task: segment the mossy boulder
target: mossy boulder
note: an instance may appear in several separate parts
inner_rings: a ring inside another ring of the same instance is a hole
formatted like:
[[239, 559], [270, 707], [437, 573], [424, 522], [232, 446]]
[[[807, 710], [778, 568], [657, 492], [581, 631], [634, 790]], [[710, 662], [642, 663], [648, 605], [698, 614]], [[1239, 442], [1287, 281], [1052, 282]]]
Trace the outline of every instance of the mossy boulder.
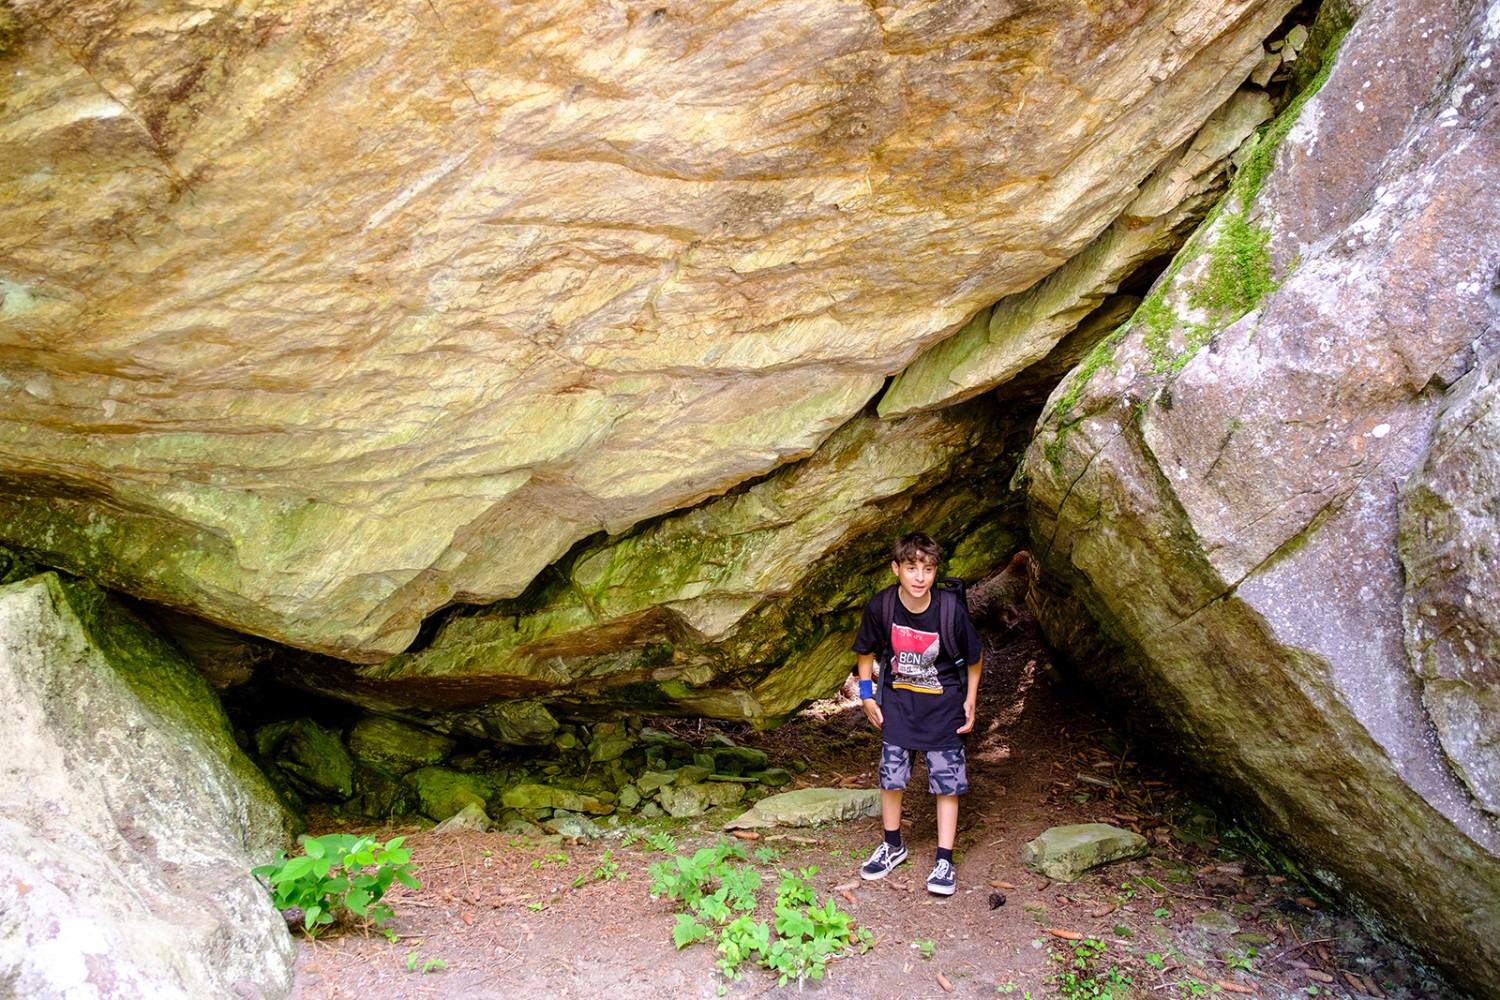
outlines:
[[495, 793], [495, 788], [489, 779], [479, 774], [461, 772], [439, 766], [428, 766], [413, 771], [404, 776], [402, 781], [417, 797], [422, 813], [435, 820], [444, 821], [472, 804], [488, 812], [488, 801]]
[[506, 807], [525, 812], [559, 809], [571, 812], [603, 815], [612, 811], [612, 807], [598, 797], [570, 789], [542, 784], [527, 783], [507, 787], [501, 794], [501, 801]]
[[337, 733], [326, 728], [310, 718], [303, 717], [269, 724], [255, 731], [255, 742], [259, 756], [280, 772], [297, 792], [310, 799], [332, 802], [344, 802], [354, 794], [353, 780], [354, 762]]
[[401, 780], [401, 776], [388, 774], [378, 769], [356, 763], [353, 775], [353, 795], [347, 802], [333, 809], [336, 815], [384, 820], [393, 819], [421, 811], [421, 799], [414, 788]]
[[680, 785], [670, 785], [661, 789], [659, 801], [662, 808], [672, 818], [689, 818], [702, 815], [710, 805], [709, 790], [711, 786], [701, 783], [691, 783]]
[[355, 760], [388, 774], [398, 776], [420, 767], [441, 764], [457, 745], [455, 740], [431, 730], [385, 716], [369, 715], [359, 720], [351, 729], [347, 738], [348, 751]]
[[0, 855], [0, 991], [14, 997], [170, 997], [285, 996], [292, 987], [294, 950], [285, 922], [250, 869], [272, 860], [286, 840], [286, 817], [265, 778], [238, 747], [216, 696], [195, 668], [101, 588], [47, 574], [0, 586], [0, 703], [5, 704], [5, 766], [0, 769], [0, 834], [7, 848]]
[[731, 747], [716, 748], [712, 749], [712, 760], [714, 771], [718, 773], [737, 776], [756, 771], [762, 771], [770, 765], [769, 756], [763, 751], [757, 749], [735, 746]]

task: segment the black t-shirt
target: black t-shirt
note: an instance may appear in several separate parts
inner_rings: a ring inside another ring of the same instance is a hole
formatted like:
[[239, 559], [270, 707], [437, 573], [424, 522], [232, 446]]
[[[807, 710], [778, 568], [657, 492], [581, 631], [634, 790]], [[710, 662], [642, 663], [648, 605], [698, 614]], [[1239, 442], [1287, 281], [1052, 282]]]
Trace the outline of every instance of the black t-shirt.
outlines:
[[[956, 600], [956, 596], [933, 589], [927, 609], [916, 615], [908, 610], [897, 595], [892, 603], [894, 613], [889, 635], [881, 636], [880, 594], [867, 605], [853, 648], [855, 654], [879, 654], [888, 647], [896, 651], [892, 678], [886, 684], [882, 706], [884, 719], [882, 741], [911, 750], [954, 749], [963, 746], [963, 736], [956, 731], [965, 724], [964, 703], [968, 668], [957, 669], [953, 651], [942, 649], [939, 601]], [[955, 617], [955, 637], [963, 660], [968, 666], [980, 662], [982, 644], [966, 610], [960, 606]]]

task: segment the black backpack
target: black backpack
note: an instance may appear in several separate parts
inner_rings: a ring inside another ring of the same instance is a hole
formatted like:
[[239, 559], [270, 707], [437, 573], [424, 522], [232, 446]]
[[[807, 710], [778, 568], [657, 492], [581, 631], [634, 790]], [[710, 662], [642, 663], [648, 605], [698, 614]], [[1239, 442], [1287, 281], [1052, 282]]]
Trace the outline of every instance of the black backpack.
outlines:
[[[939, 608], [939, 641], [943, 650], [956, 654], [958, 649], [958, 612], [961, 607], [967, 615], [967, 602], [966, 585], [962, 579], [955, 577], [944, 577], [936, 581], [932, 591]], [[894, 619], [899, 586], [892, 584], [877, 594], [874, 600], [881, 624], [882, 648], [877, 654], [879, 678], [875, 693], [877, 704], [883, 704], [883, 690], [891, 682], [893, 651], [889, 638]], [[966, 662], [962, 656], [953, 655], [952, 659], [959, 672], [962, 688], [966, 692], [967, 683]]]

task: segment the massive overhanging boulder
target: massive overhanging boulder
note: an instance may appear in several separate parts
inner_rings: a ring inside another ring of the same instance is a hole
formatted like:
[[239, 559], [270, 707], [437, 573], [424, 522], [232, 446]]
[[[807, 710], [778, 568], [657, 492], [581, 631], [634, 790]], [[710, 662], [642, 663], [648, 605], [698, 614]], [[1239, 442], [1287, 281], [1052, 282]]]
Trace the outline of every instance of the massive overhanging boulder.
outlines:
[[0, 62], [9, 86], [0, 118], [0, 385], [9, 419], [0, 425], [0, 537], [110, 586], [279, 642], [355, 661], [377, 662], [405, 649], [434, 609], [514, 597], [579, 540], [695, 504], [806, 455], [864, 408], [887, 377], [994, 301], [1029, 287], [1098, 236], [1137, 194], [1137, 186], [1243, 82], [1291, 0], [1182, 0], [1120, 5], [870, 4], [833, 0], [786, 6], [643, 8], [587, 3], [511, 8], [470, 0], [418, 5], [320, 0], [253, 8], [15, 0], [0, 10]]
[[293, 683], [380, 710], [400, 712], [448, 731], [510, 743], [547, 742], [556, 712], [658, 711], [757, 721], [783, 716], [840, 686], [852, 667], [851, 645], [865, 599], [889, 580], [889, 547], [892, 535], [918, 526], [954, 543], [944, 571], [977, 579], [1023, 542], [1022, 494], [1009, 486], [1031, 426], [986, 398], [938, 412], [889, 421], [863, 413], [835, 433], [816, 454], [729, 495], [615, 538], [600, 538], [569, 555], [525, 598], [447, 614], [421, 648], [363, 668], [315, 658], [282, 658], [271, 668]]
[[0, 774], [0, 831], [6, 846], [0, 857], [0, 980], [8, 996], [186, 1000], [208, 997], [284, 997], [292, 987], [293, 947], [284, 920], [249, 869], [272, 859], [285, 836], [281, 806], [264, 777], [237, 747], [217, 700], [202, 677], [179, 654], [118, 609], [100, 589], [48, 573], [0, 587], [0, 697], [6, 707], [6, 763]]
[[1272, 100], [1264, 90], [1252, 86], [1234, 94], [1183, 148], [1161, 164], [1109, 228], [1081, 252], [1037, 284], [978, 313], [963, 329], [926, 351], [896, 376], [879, 401], [879, 414], [896, 417], [948, 406], [1004, 385], [1044, 359], [1117, 291], [1121, 283], [1154, 259], [1175, 251], [1222, 193], [1222, 183], [1231, 166], [1230, 158], [1272, 114]]
[[1412, 0], [1383, 0], [1364, 9], [1317, 96], [1280, 123], [1237, 179], [1229, 200], [1178, 258], [1132, 318], [1054, 392], [1025, 462], [1035, 548], [1051, 586], [1039, 604], [1053, 637], [1069, 642], [1086, 633], [1066, 609], [1082, 609], [1108, 639], [1114, 658], [1078, 657], [1081, 671], [1125, 693], [1177, 748], [1330, 890], [1364, 902], [1478, 995], [1491, 996], [1500, 977], [1500, 831], [1496, 820], [1494, 602], [1486, 599], [1495, 523], [1491, 388], [1500, 332], [1495, 286], [1500, 260], [1492, 221], [1500, 215], [1500, 125], [1495, 116], [1500, 4], [1472, 2], [1438, 8]]

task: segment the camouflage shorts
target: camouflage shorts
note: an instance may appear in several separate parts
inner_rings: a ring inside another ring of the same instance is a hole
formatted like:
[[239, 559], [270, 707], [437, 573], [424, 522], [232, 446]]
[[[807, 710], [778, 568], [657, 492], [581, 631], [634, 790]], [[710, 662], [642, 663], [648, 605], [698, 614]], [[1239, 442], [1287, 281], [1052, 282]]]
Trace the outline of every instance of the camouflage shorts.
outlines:
[[[960, 748], [945, 750], [925, 751], [929, 782], [929, 791], [935, 795], [962, 795], [968, 791], [965, 750]], [[905, 790], [910, 779], [912, 768], [912, 751], [889, 744], [883, 744], [879, 775], [879, 787], [886, 790]]]

